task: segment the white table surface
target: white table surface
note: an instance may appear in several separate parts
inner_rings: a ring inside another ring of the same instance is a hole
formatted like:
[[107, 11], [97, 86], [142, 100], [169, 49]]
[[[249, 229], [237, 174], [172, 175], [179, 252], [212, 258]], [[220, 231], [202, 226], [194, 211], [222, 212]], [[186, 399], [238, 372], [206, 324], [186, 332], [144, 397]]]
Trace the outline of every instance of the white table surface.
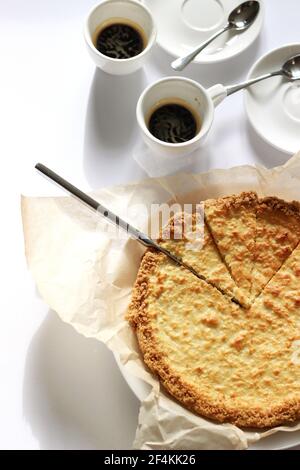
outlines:
[[[122, 377], [110, 352], [96, 341], [85, 339], [59, 320], [39, 298], [25, 264], [20, 209], [20, 194], [50, 194], [50, 187], [33, 170], [34, 163], [41, 161], [87, 190], [144, 178], [145, 174], [132, 159], [132, 148], [139, 136], [135, 120], [135, 107], [138, 96], [148, 82], [173, 73], [169, 67], [170, 57], [157, 47], [151, 60], [143, 71], [123, 78], [109, 76], [95, 69], [86, 52], [82, 34], [83, 19], [94, 0], [0, 0], [0, 129], [2, 234], [1, 239], [1, 275], [2, 279], [0, 345], [0, 448], [49, 449], [130, 448], [136, 428], [139, 404]], [[245, 116], [242, 94], [237, 94], [224, 102], [217, 111], [215, 123], [199, 162], [193, 169], [199, 171], [248, 163], [259, 163], [270, 167], [286, 162], [287, 156], [269, 147], [250, 129]], [[244, 79], [251, 65], [260, 55], [277, 46], [299, 41], [299, 26], [300, 4], [298, 0], [267, 0], [265, 25], [259, 40], [241, 56], [225, 64], [206, 67], [191, 66], [185, 75], [198, 79], [206, 86], [221, 81], [226, 84]]]

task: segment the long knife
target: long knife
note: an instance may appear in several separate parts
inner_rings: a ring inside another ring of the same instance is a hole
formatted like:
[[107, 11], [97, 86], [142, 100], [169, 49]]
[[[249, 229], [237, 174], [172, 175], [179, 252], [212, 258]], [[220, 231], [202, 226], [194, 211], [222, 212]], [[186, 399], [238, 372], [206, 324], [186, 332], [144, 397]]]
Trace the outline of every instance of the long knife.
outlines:
[[[40, 173], [62, 188], [81, 202], [113, 224], [123, 229], [134, 239], [146, 247], [154, 249], [166, 255], [177, 264], [183, 267], [200, 279], [211, 285], [224, 295], [229, 296], [221, 288], [201, 274], [195, 271], [192, 267], [188, 265], [180, 258], [164, 248], [157, 243], [147, 235], [134, 227], [115, 214], [98, 202], [50, 169], [41, 163], [37, 163], [35, 167]], [[239, 304], [238, 300], [233, 297], [231, 300], [236, 303]]]

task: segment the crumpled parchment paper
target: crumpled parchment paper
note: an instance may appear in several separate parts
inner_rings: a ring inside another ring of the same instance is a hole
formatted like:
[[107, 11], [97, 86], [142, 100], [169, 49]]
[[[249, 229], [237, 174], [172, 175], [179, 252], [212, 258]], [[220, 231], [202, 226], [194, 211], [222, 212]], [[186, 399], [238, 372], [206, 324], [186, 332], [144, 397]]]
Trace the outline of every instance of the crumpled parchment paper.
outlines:
[[[72, 325], [80, 333], [88, 337], [94, 337], [106, 344], [114, 353], [122, 364], [126, 377], [132, 375], [141, 382], [145, 397], [142, 401], [134, 447], [144, 449], [244, 449], [254, 442], [279, 430], [290, 432], [300, 429], [300, 424], [273, 429], [265, 432], [245, 431], [229, 424], [217, 424], [193, 414], [171, 399], [161, 390], [158, 381], [144, 367], [135, 336], [124, 318], [144, 249], [137, 242], [124, 237], [120, 240], [112, 238], [108, 224], [81, 205], [76, 199], [69, 197], [47, 198], [30, 198], [22, 196], [21, 202], [27, 262], [41, 296], [51, 309], [57, 312], [62, 320]], [[292, 158], [283, 166], [269, 170], [262, 167], [242, 166], [224, 170], [215, 170], [202, 174], [178, 174], [170, 177], [148, 179], [137, 183], [97, 191], [92, 195], [104, 205], [140, 229], [146, 231], [148, 224], [148, 215], [140, 209], [142, 204], [150, 208], [150, 204], [174, 201], [181, 203], [197, 203], [208, 198], [223, 196], [252, 189], [262, 196], [273, 195], [289, 200], [300, 200], [300, 153]]]

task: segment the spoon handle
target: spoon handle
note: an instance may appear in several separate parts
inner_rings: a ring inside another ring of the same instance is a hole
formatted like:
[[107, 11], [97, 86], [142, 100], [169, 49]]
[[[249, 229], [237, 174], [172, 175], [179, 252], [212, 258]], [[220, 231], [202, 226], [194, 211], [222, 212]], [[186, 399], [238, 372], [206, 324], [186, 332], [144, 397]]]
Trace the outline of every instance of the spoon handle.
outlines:
[[275, 76], [282, 75], [282, 71], [281, 70], [279, 71], [271, 72], [256, 78], [249, 80], [237, 85], [234, 85], [226, 87], [227, 92], [227, 96], [231, 96], [230, 95], [250, 86], [256, 83], [267, 79]]
[[191, 52], [185, 56], [181, 57], [180, 57], [171, 63], [171, 67], [175, 70], [178, 71], [182, 71], [200, 52], [204, 49], [214, 40], [219, 36], [228, 30], [231, 29], [231, 25], [227, 24], [225, 27], [218, 31], [207, 40]]

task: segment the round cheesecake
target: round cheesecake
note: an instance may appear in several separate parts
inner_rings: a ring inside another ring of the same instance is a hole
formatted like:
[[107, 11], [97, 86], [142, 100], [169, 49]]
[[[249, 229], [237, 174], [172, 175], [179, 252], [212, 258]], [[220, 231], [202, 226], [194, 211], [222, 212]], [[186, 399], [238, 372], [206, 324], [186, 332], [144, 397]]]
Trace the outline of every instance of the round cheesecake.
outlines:
[[[133, 292], [127, 318], [136, 332], [145, 363], [158, 378], [169, 394], [193, 412], [216, 421], [233, 423], [241, 427], [264, 428], [297, 421], [300, 417], [300, 222], [297, 204], [273, 200], [252, 199], [257, 237], [249, 246], [253, 247], [252, 269], [254, 274], [255, 290], [249, 285], [248, 302], [239, 304], [232, 301], [233, 284], [239, 288], [222, 253], [211, 219], [206, 221], [206, 239], [199, 250], [189, 251], [185, 246], [185, 240], [174, 240], [174, 219], [170, 222], [171, 235], [169, 240], [160, 240], [167, 248], [183, 258], [195, 269], [207, 277], [207, 281], [200, 279], [188, 270], [175, 264], [163, 254], [148, 250], [144, 255]], [[258, 255], [271, 233], [272, 237], [270, 256], [264, 258], [272, 267], [262, 266], [261, 259]], [[260, 269], [268, 273], [258, 291], [257, 282]], [[228, 281], [228, 275], [232, 283], [223, 293], [217, 288], [218, 278], [221, 285]], [[226, 211], [224, 218], [238, 218], [237, 206], [232, 214]], [[200, 268], [203, 260], [213, 265]], [[206, 255], [213, 247], [216, 257]], [[274, 259], [280, 259], [280, 263], [274, 264]], [[220, 207], [220, 200], [216, 200], [216, 206]], [[248, 253], [247, 264], [252, 260]], [[210, 277], [215, 276], [213, 286]], [[278, 244], [274, 241], [278, 233]], [[232, 238], [240, 239], [233, 233]], [[226, 222], [222, 228], [226, 232]], [[282, 223], [286, 215], [286, 224]]]

